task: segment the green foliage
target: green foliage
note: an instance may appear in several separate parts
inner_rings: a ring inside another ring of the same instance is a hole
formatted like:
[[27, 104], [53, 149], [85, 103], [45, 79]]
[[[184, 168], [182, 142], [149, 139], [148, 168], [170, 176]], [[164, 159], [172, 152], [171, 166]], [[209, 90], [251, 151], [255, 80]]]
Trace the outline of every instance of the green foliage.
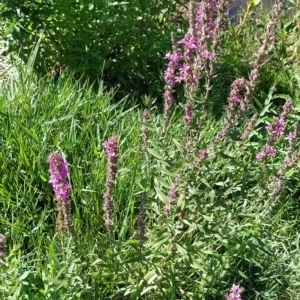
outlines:
[[42, 72], [51, 71], [58, 74], [67, 67], [75, 72], [76, 77], [87, 76], [93, 79], [101, 77], [110, 86], [120, 86], [120, 96], [131, 92], [143, 94], [160, 94], [162, 89], [161, 73], [165, 64], [163, 57], [170, 48], [170, 34], [175, 25], [170, 21], [176, 12], [176, 7], [181, 1], [177, 0], [169, 1], [161, 0], [150, 4], [146, 0], [122, 1], [107, 1], [73, 0], [60, 1], [46, 0], [42, 1], [10, 0], [4, 1], [5, 9], [1, 16], [10, 22], [11, 34], [8, 39], [9, 45], [9, 51], [17, 51], [23, 60], [27, 61], [31, 52], [34, 48], [37, 41], [41, 36], [41, 41], [38, 55], [35, 61], [35, 69]]
[[[244, 297], [253, 299], [255, 293], [261, 299], [276, 298], [279, 294], [284, 299], [291, 293], [297, 298], [296, 290], [299, 258], [297, 247], [297, 220], [300, 214], [292, 207], [297, 204], [288, 194], [276, 202], [268, 200], [268, 193], [266, 172], [255, 160], [254, 155], [264, 142], [264, 128], [259, 125], [269, 120], [277, 112], [269, 109], [275, 97], [271, 92], [265, 103], [261, 104], [264, 109], [250, 140], [241, 145], [234, 141], [216, 143], [213, 137], [222, 125], [198, 111], [194, 122], [203, 124], [200, 132], [196, 127], [193, 132], [196, 142], [192, 148], [186, 149], [181, 109], [176, 110], [171, 119], [170, 130], [163, 137], [161, 128], [163, 120], [152, 110], [151, 123], [147, 126], [150, 136], [148, 151], [144, 153], [139, 152], [141, 141], [137, 110], [122, 111], [121, 106], [109, 104], [114, 95], [101, 89], [96, 95], [88, 86], [74, 85], [69, 77], [62, 78], [56, 83], [46, 79], [40, 80], [26, 71], [4, 83], [1, 92], [1, 146], [3, 150], [1, 156], [1, 231], [5, 234], [8, 247], [5, 262], [1, 269], [6, 276], [1, 291], [5, 299], [103, 299], [221, 299], [232, 282], [241, 283], [246, 289]], [[76, 235], [65, 245], [61, 245], [55, 233], [55, 215], [51, 189], [46, 181], [48, 177], [46, 159], [51, 150], [62, 148], [71, 164], [72, 206]], [[102, 143], [107, 137], [119, 133], [120, 155], [119, 173], [114, 198], [114, 231], [116, 239], [110, 240], [106, 234], [101, 207], [105, 178], [105, 161]], [[147, 231], [145, 244], [140, 244], [137, 238], [137, 221], [141, 192], [147, 192], [145, 207], [147, 214], [146, 223]], [[168, 216], [164, 210], [169, 200], [168, 192], [178, 174], [180, 178], [178, 203], [173, 206]], [[209, 149], [209, 156], [199, 168], [193, 164], [194, 154], [198, 149]], [[282, 154], [267, 167], [273, 173], [280, 165], [286, 143], [281, 141]]]
[[[184, 113], [182, 105], [176, 105], [170, 118], [168, 130], [163, 132], [164, 118], [159, 114], [150, 97], [145, 99], [150, 113], [150, 122], [142, 125], [140, 108], [134, 107], [126, 110], [128, 98], [124, 98], [117, 104], [112, 104], [115, 92], [105, 89], [101, 80], [97, 89], [86, 82], [73, 82], [74, 74], [65, 73], [54, 83], [50, 75], [40, 78], [33, 70], [34, 56], [30, 56], [28, 64], [1, 80], [0, 101], [0, 233], [5, 236], [4, 258], [0, 259], [1, 295], [3, 299], [123, 299], [223, 299], [233, 282], [246, 288], [242, 299], [299, 299], [299, 253], [299, 165], [294, 165], [285, 175], [285, 186], [275, 198], [270, 198], [273, 188], [271, 180], [283, 164], [289, 146], [286, 137], [276, 141], [277, 156], [269, 160], [257, 161], [254, 157], [264, 146], [268, 139], [265, 127], [280, 115], [282, 103], [289, 98], [293, 99], [294, 110], [287, 122], [286, 134], [292, 130], [295, 122], [299, 120], [299, 86], [297, 65], [286, 58], [290, 47], [284, 43], [285, 37], [290, 37], [291, 28], [282, 27], [278, 44], [262, 72], [262, 81], [250, 110], [236, 122], [229, 136], [216, 140], [216, 135], [226, 124], [223, 119], [217, 120], [210, 110], [203, 112], [201, 99], [197, 99], [191, 128], [187, 129], [182, 119]], [[70, 164], [71, 200], [75, 234], [62, 243], [57, 235], [55, 209], [46, 160], [50, 152], [62, 149]], [[232, 78], [243, 76], [248, 70], [247, 63], [256, 45], [247, 34], [247, 26], [243, 36], [234, 40], [230, 32], [223, 43], [226, 47], [212, 88], [220, 93], [211, 93], [212, 98], [219, 106], [227, 95]], [[111, 135], [119, 136], [119, 169], [113, 196], [114, 202], [112, 236], [108, 235], [105, 227], [102, 206], [107, 166], [103, 142]], [[255, 111], [258, 117], [247, 139], [241, 140], [240, 136]], [[141, 151], [142, 138], [141, 125], [148, 129], [149, 137], [147, 151]], [[139, 238], [141, 221], [145, 223], [146, 233], [143, 243]], [[208, 155], [197, 161], [198, 150], [206, 150]], [[269, 82], [279, 84], [277, 91], [270, 90]], [[299, 137], [293, 150], [299, 156]], [[171, 202], [172, 188], [177, 198]], [[33, 51], [35, 56], [38, 50], [37, 46]], [[276, 72], [280, 65], [284, 70]], [[271, 79], [266, 77], [269, 69]]]

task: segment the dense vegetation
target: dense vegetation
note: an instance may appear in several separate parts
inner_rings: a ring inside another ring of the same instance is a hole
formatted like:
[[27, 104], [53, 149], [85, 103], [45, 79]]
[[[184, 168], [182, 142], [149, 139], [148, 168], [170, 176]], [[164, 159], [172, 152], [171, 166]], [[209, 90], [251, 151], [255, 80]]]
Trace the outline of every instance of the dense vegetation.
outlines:
[[120, 86], [119, 91], [121, 97], [131, 92], [135, 95], [153, 94], [158, 95], [163, 86], [162, 73], [164, 62], [163, 57], [170, 47], [170, 32], [176, 28], [176, 23], [169, 21], [175, 18], [182, 20], [176, 12], [176, 8], [183, 0], [164, 0], [154, 1], [151, 5], [145, 0], [124, 1], [98, 0], [66, 0], [62, 1], [46, 0], [41, 1], [21, 0], [5, 0], [2, 15], [3, 19], [7, 21], [9, 33], [3, 37], [8, 43], [10, 51], [18, 51], [21, 58], [27, 60], [35, 46], [37, 40], [41, 39], [34, 67], [39, 73], [52, 72], [58, 74], [66, 68], [70, 68], [76, 73], [76, 77], [89, 77], [92, 81], [101, 77], [108, 86], [115, 87]]
[[[188, 30], [184, 24], [170, 38], [169, 34], [174, 27], [166, 16], [169, 9], [176, 13], [176, 1], [159, 1], [151, 7], [144, 1], [134, 1], [130, 4], [107, 1], [61, 1], [61, 6], [53, 1], [31, 1], [10, 0], [2, 7], [3, 21], [1, 31], [8, 52], [15, 58], [15, 50], [24, 42], [20, 57], [24, 62], [12, 61], [13, 67], [1, 77], [0, 104], [0, 273], [1, 279], [0, 294], [3, 299], [250, 299], [300, 299], [299, 198], [299, 131], [298, 127], [300, 104], [299, 13], [286, 17], [287, 10], [279, 1], [268, 13], [253, 6], [242, 24], [229, 24], [225, 11], [226, 1], [203, 1], [190, 5], [190, 20]], [[141, 9], [145, 14], [143, 20], [151, 20], [146, 37], [156, 40], [143, 48], [127, 30], [136, 28], [132, 23]], [[117, 90], [109, 88], [119, 83], [124, 79], [137, 95], [144, 95], [138, 106], [131, 94], [120, 99]], [[56, 63], [68, 67], [57, 77], [47, 71]], [[84, 58], [83, 48], [90, 64], [80, 64], [75, 58]], [[91, 26], [101, 20], [101, 33]], [[97, 35], [100, 39], [88, 48], [85, 42], [95, 41]], [[49, 38], [54, 34], [61, 49]], [[95, 74], [102, 74], [102, 79], [95, 81]], [[75, 26], [68, 18], [78, 20]], [[134, 38], [129, 43], [124, 36]], [[91, 38], [80, 40], [85, 34]], [[74, 47], [74, 36], [79, 38]], [[65, 54], [57, 55], [62, 48]]]

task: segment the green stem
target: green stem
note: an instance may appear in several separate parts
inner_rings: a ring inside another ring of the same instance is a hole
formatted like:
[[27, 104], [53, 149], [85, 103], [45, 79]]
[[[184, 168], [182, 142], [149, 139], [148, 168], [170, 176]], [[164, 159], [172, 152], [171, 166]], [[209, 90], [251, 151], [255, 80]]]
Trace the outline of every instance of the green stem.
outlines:
[[239, 28], [237, 32], [238, 37], [240, 35], [245, 24], [247, 20], [248, 16], [253, 9], [254, 7], [254, 5], [252, 1], [250, 1], [248, 5], [247, 10], [243, 19], [242, 23]]

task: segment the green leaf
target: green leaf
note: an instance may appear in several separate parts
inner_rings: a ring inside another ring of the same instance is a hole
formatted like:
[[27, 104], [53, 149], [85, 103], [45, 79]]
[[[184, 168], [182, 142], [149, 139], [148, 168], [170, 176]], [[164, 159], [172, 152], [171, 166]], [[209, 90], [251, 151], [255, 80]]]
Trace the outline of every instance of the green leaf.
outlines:
[[245, 279], [249, 279], [248, 278], [246, 274], [239, 270], [238, 271], [239, 275]]
[[40, 175], [40, 179], [41, 178], [43, 182], [47, 182], [47, 180], [44, 176]]
[[234, 157], [235, 156], [230, 156], [230, 155], [223, 152], [221, 152], [219, 153], [221, 157], [228, 159], [233, 159]]
[[261, 110], [263, 109], [263, 104], [256, 98], [254, 98], [254, 100]]
[[28, 129], [19, 122], [15, 120], [14, 121], [26, 134], [37, 142], [39, 142], [38, 136], [37, 136], [35, 132], [30, 130], [31, 129]]
[[212, 190], [211, 190], [208, 195], [212, 203], [214, 200], [215, 196], [215, 192]]
[[153, 156], [161, 160], [164, 160], [163, 156], [161, 156], [158, 152], [153, 149], [147, 148], [147, 151]]
[[213, 190], [213, 189], [206, 179], [205, 178], [201, 178], [201, 181], [208, 187]]
[[180, 144], [177, 140], [173, 138], [173, 140], [172, 138], [173, 142], [179, 151], [182, 152], [184, 151], [182, 144]]
[[252, 5], [256, 6], [262, 1], [260, 0], [251, 0], [252, 4]]
[[222, 187], [227, 186], [225, 182], [218, 182], [214, 184], [218, 186], [224, 186]]
[[198, 189], [194, 188], [190, 188], [189, 191], [190, 194], [193, 195], [198, 195], [202, 193], [202, 191]]
[[141, 262], [141, 256], [134, 256], [136, 257], [132, 258], [122, 261], [122, 264], [126, 264], [139, 263]]
[[165, 204], [167, 203], [169, 198], [167, 198], [169, 197], [165, 195], [162, 191], [157, 188], [155, 188], [157, 197]]
[[168, 241], [170, 240], [170, 235], [169, 233], [167, 234], [162, 236], [155, 241], [154, 242], [152, 245], [153, 250], [154, 249], [158, 249], [157, 250], [164, 244]]
[[186, 249], [181, 246], [181, 245], [177, 243], [175, 244], [177, 249], [180, 254], [184, 256], [184, 255], [188, 255], [186, 254], [188, 253]]
[[28, 277], [28, 276], [31, 272], [32, 271], [27, 271], [23, 273], [18, 279], [19, 281], [23, 281], [24, 279]]
[[289, 170], [288, 170], [285, 175], [286, 179], [287, 178], [293, 177], [292, 176], [294, 173], [295, 169], [293, 168]]
[[282, 94], [278, 94], [273, 97], [275, 98], [279, 98], [287, 100], [287, 99], [291, 99], [291, 96], [290, 95]]
[[170, 185], [164, 180], [156, 177], [155, 180], [156, 178], [157, 183], [164, 187], [168, 189], [170, 189]]
[[237, 132], [229, 132], [229, 134], [228, 134], [230, 138], [234, 141], [240, 141], [243, 140], [239, 137], [239, 133]]
[[162, 168], [160, 169], [161, 173], [162, 173], [166, 175], [168, 175], [172, 177], [175, 177], [176, 175], [176, 173], [168, 171], [166, 168]]
[[180, 209], [184, 209], [185, 201], [185, 194], [181, 194], [183, 193], [179, 194], [179, 196], [177, 202], [177, 207], [182, 208]]
[[190, 266], [195, 269], [198, 270], [203, 271], [201, 272], [205, 272], [203, 265], [196, 259], [194, 257], [190, 257], [192, 258], [192, 264]]

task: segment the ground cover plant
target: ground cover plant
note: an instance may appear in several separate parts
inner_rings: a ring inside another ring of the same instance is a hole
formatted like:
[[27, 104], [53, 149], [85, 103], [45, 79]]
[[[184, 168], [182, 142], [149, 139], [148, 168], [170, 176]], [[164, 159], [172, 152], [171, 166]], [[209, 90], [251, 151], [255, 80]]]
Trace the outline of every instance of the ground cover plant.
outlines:
[[299, 299], [299, 271], [299, 146], [299, 62], [296, 54], [298, 37], [297, 16], [285, 19], [283, 5], [278, 0], [269, 15], [243, 23], [243, 31], [237, 36], [238, 25], [231, 26], [226, 18], [226, 1], [190, 2], [190, 19], [188, 31], [172, 35], [172, 46], [166, 54], [167, 67], [164, 73], [165, 86], [162, 92], [165, 103], [163, 114], [152, 97], [144, 97], [145, 108], [129, 105], [127, 97], [116, 103], [114, 99], [116, 91], [107, 89], [102, 81], [93, 86], [89, 81], [74, 81], [74, 74], [65, 72], [56, 82], [51, 75], [42, 77], [33, 71], [39, 43], [34, 50], [27, 65], [1, 79], [0, 102], [0, 167], [0, 273], [2, 281], [0, 295], [7, 299]]

